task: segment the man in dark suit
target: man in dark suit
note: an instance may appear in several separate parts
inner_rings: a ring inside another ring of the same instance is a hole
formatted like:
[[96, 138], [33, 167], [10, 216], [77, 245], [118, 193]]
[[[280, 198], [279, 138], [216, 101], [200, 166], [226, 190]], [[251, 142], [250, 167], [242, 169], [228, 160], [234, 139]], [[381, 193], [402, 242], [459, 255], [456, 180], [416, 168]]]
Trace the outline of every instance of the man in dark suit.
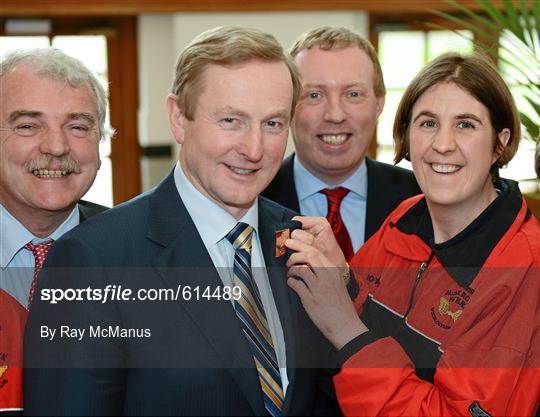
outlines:
[[[316, 390], [320, 352], [327, 348], [286, 283], [285, 247], [279, 243], [294, 227], [293, 212], [259, 196], [278, 170], [286, 145], [289, 124], [301, 85], [294, 64], [271, 35], [252, 29], [221, 27], [204, 32], [193, 40], [179, 56], [172, 92], [167, 99], [170, 128], [181, 147], [178, 165], [156, 188], [87, 222], [58, 241], [48, 257], [40, 290], [41, 298], [33, 306], [26, 332], [25, 411], [31, 415], [311, 415], [315, 412]], [[66, 295], [79, 288], [82, 300], [50, 302], [54, 290], [66, 290]], [[97, 297], [96, 289], [108, 294], [108, 300]]]
[[22, 413], [22, 333], [42, 263], [52, 242], [87, 218], [104, 210], [103, 206], [79, 200], [92, 185], [100, 165], [99, 154], [99, 140], [109, 135], [105, 122], [107, 94], [95, 76], [79, 61], [53, 48], [12, 51], [3, 56], [0, 62], [0, 81], [1, 87], [0, 124], [0, 257], [0, 413]]
[[376, 52], [371, 44], [359, 35], [346, 28], [321, 27], [301, 35], [290, 50], [297, 64], [303, 81], [302, 93], [297, 106], [292, 131], [296, 153], [285, 159], [279, 172], [263, 195], [285, 206], [309, 216], [326, 216], [347, 259], [377, 230], [387, 216], [402, 200], [420, 192], [412, 173], [404, 169], [369, 159], [367, 155], [378, 117], [383, 110], [385, 99], [385, 85]]

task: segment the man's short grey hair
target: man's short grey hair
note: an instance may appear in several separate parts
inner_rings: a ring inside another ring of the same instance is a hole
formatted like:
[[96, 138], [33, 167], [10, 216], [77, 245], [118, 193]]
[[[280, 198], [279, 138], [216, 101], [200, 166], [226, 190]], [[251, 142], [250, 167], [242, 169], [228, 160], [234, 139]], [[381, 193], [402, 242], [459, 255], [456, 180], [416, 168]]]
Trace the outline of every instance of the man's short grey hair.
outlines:
[[94, 94], [96, 101], [96, 106], [98, 115], [99, 135], [101, 139], [111, 138], [115, 130], [106, 125], [106, 114], [108, 99], [106, 91], [97, 78], [81, 61], [71, 56], [56, 48], [50, 47], [46, 48], [39, 48], [8, 51], [0, 60], [0, 79], [17, 65], [23, 64], [27, 64], [34, 68], [36, 72], [39, 76], [43, 76], [62, 81], [75, 88], [82, 87], [86, 87]]

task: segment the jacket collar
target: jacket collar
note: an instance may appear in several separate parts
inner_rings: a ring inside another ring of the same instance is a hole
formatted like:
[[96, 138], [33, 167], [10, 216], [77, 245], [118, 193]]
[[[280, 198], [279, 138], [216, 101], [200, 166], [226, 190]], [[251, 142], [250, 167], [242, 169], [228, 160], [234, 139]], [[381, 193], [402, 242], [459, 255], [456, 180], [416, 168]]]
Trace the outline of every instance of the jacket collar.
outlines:
[[[464, 288], [469, 288], [472, 282], [479, 272], [494, 249], [515, 222], [522, 207], [522, 197], [516, 182], [502, 179], [497, 181], [495, 186], [500, 192], [498, 196], [479, 216], [462, 231], [451, 239], [441, 244], [434, 244], [433, 227], [425, 198], [422, 198], [407, 211], [393, 226], [406, 235], [414, 235], [422, 241], [427, 252], [433, 252], [443, 266], [456, 282]], [[525, 219], [530, 216], [530, 212], [525, 215]], [[391, 245], [395, 251], [397, 246]], [[399, 248], [404, 248], [401, 244]]]

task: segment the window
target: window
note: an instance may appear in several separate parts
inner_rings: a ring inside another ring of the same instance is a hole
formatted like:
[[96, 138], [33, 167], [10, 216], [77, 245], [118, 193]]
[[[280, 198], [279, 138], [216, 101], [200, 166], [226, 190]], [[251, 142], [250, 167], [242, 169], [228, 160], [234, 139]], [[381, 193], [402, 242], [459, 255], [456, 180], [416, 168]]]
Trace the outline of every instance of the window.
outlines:
[[[378, 52], [384, 76], [387, 91], [385, 108], [379, 119], [377, 131], [377, 159], [384, 162], [393, 163], [394, 153], [392, 130], [394, 118], [401, 98], [406, 88], [417, 72], [432, 59], [445, 52], [451, 51], [468, 52], [472, 51], [472, 34], [468, 31], [461, 31], [461, 36], [451, 31], [420, 31], [382, 30], [378, 36]], [[401, 161], [398, 165], [411, 169], [411, 164], [407, 161]]]

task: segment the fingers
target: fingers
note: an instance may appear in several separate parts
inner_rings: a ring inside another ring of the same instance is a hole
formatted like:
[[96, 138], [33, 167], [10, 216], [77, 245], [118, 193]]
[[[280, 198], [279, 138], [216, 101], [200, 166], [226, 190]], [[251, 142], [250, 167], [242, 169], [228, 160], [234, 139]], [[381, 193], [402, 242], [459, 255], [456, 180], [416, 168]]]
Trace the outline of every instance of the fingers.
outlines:
[[317, 278], [313, 271], [311, 270], [309, 266], [305, 265], [296, 265], [288, 269], [287, 276], [301, 279], [308, 288], [312, 288], [317, 282]]
[[309, 232], [316, 236], [324, 230], [326, 229], [331, 230], [331, 228], [326, 218], [322, 217], [306, 216], [295, 216], [292, 220], [297, 220], [301, 222], [304, 230]]
[[310, 233], [300, 229], [297, 229], [292, 232], [291, 237], [291, 238], [302, 241], [303, 242], [309, 245], [313, 245], [315, 240], [315, 236], [314, 235]]
[[311, 293], [306, 285], [302, 280], [294, 278], [289, 278], [287, 281], [288, 286], [295, 291], [302, 301], [302, 304], [308, 303], [309, 301], [312, 297]]
[[286, 247], [295, 251], [300, 252], [306, 252], [311, 250], [315, 250], [315, 249], [311, 244], [301, 240], [294, 238], [292, 239], [286, 239], [284, 243]]
[[287, 247], [297, 252], [292, 253], [287, 261], [286, 266], [291, 267], [294, 265], [300, 265], [302, 264], [310, 266], [311, 268], [322, 267], [330, 268], [336, 266], [327, 259], [322, 253], [315, 248], [297, 240], [292, 239], [288, 239], [285, 243]]

